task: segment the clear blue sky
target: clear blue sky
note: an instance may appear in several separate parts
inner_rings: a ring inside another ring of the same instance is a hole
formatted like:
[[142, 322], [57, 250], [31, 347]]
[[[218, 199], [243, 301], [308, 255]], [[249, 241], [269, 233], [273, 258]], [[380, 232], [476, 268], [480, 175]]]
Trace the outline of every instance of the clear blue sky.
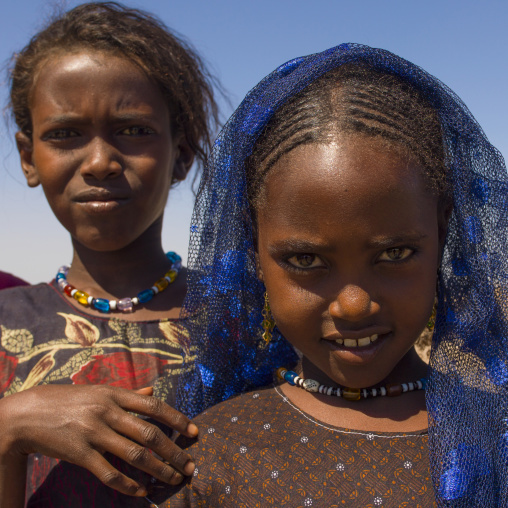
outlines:
[[[278, 65], [294, 57], [323, 50], [342, 42], [357, 42], [387, 49], [419, 65], [442, 80], [462, 98], [482, 126], [490, 140], [506, 157], [508, 153], [508, 4], [505, 0], [411, 0], [359, 1], [327, 0], [182, 0], [178, 1], [160, 0], [129, 1], [125, 4], [155, 13], [169, 26], [190, 40], [206, 60], [229, 94], [231, 103], [235, 107], [251, 87]], [[13, 134], [2, 125], [0, 131], [0, 269], [12, 272], [33, 282], [52, 279], [59, 265], [70, 262], [71, 250], [67, 233], [53, 217], [40, 189], [29, 189], [25, 186], [11, 139]], [[44, 0], [2, 0], [0, 21], [0, 61], [4, 62], [27, 42], [30, 36], [43, 25], [57, 3]], [[186, 255], [192, 199], [188, 184], [184, 184], [172, 192], [166, 214], [164, 233], [164, 247]], [[3, 78], [0, 100], [5, 104], [6, 90]], [[224, 119], [230, 114], [231, 108], [221, 104]], [[71, 7], [83, 2], [70, 1], [63, 5]]]

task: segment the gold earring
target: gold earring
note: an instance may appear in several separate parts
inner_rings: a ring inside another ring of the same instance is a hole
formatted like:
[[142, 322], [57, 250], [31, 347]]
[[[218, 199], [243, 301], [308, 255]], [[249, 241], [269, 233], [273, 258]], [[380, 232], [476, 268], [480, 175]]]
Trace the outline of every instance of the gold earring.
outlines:
[[272, 333], [275, 326], [275, 322], [272, 315], [267, 293], [265, 291], [264, 296], [264, 307], [262, 311], [263, 320], [262, 323], [262, 327], [264, 331], [262, 337], [266, 344], [269, 344], [272, 338]]
[[426, 327], [428, 331], [432, 332], [434, 329], [436, 319], [437, 309], [437, 304], [438, 302], [437, 297], [435, 297], [432, 311], [427, 324]]

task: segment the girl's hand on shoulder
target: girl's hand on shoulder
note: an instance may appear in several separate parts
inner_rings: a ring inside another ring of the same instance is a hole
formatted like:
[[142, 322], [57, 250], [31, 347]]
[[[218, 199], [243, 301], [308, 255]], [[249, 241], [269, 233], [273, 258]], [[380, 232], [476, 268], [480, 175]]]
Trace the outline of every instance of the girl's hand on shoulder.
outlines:
[[151, 388], [134, 391], [103, 385], [44, 385], [0, 399], [0, 456], [4, 461], [11, 457], [18, 458], [33, 453], [39, 453], [73, 463], [87, 469], [106, 485], [128, 495], [144, 497], [147, 493], [145, 487], [114, 468], [103, 456], [107, 452], [114, 454], [129, 464], [164, 482], [174, 485], [180, 483], [185, 475], [191, 475], [195, 468], [190, 456], [173, 443], [158, 427], [132, 414], [135, 413], [149, 417], [189, 437], [197, 437], [198, 429], [189, 419], [160, 400], [151, 396]]

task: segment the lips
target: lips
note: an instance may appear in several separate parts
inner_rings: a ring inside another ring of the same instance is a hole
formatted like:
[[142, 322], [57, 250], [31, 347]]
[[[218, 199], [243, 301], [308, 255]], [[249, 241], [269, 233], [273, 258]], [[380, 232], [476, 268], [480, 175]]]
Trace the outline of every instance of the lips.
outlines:
[[342, 363], [353, 365], [365, 365], [373, 361], [391, 338], [393, 334], [391, 330], [378, 328], [375, 330], [366, 330], [358, 332], [336, 332], [329, 336], [323, 337], [321, 341], [336, 359]]
[[74, 201], [80, 203], [103, 202], [117, 201], [121, 201], [125, 200], [129, 198], [129, 192], [115, 191], [111, 190], [102, 188], [91, 188], [93, 189], [88, 189], [79, 193], [74, 197]]

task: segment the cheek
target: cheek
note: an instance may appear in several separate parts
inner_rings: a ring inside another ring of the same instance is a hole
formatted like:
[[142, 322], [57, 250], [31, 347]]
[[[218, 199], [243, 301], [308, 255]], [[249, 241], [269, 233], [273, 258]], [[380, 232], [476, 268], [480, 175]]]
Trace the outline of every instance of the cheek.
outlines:
[[423, 266], [409, 277], [385, 286], [387, 290], [385, 294], [386, 301], [382, 302], [389, 308], [400, 329], [405, 329], [411, 334], [419, 334], [426, 324], [431, 313], [436, 292], [437, 266], [437, 262]]
[[62, 195], [66, 186], [73, 176], [77, 167], [76, 159], [72, 154], [60, 155], [46, 149], [40, 149], [36, 151], [34, 149], [34, 157], [33, 162], [43, 189], [46, 194], [55, 193]]
[[270, 282], [267, 287], [272, 314], [279, 329], [284, 336], [298, 347], [300, 337], [307, 337], [314, 336], [321, 327], [322, 318], [326, 307], [324, 300], [317, 295], [306, 290], [284, 277], [284, 273], [279, 273], [267, 279]]

